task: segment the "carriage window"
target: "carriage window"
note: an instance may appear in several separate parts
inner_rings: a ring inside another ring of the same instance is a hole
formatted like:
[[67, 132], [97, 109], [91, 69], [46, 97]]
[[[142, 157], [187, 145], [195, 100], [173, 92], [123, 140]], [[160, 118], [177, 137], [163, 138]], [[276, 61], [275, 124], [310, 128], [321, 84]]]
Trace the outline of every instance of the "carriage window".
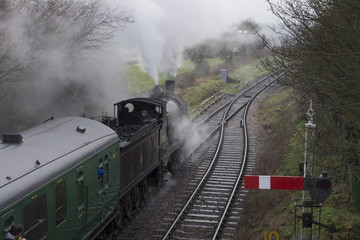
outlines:
[[5, 232], [9, 231], [11, 227], [14, 222], [14, 217], [12, 216], [8, 218], [4, 221], [4, 228]]
[[83, 206], [83, 187], [84, 189], [83, 178], [82, 171], [80, 171], [79, 173], [78, 171], [77, 177], [78, 193], [78, 208], [84, 207]]
[[105, 170], [103, 164], [103, 159], [99, 159], [98, 172], [98, 190], [100, 193], [103, 189], [104, 185], [104, 180]]
[[109, 183], [109, 159], [108, 155], [105, 155], [104, 162], [105, 163], [104, 168], [104, 186], [107, 187], [108, 187]]
[[32, 196], [33, 200], [28, 204], [24, 207], [23, 211], [24, 219], [24, 232], [25, 238], [30, 239], [41, 239], [46, 235], [47, 227], [47, 221], [46, 214], [47, 216], [46, 199], [46, 195], [44, 194], [40, 196]]
[[64, 221], [66, 217], [67, 212], [66, 203], [66, 187], [65, 182], [62, 181], [56, 185], [55, 190], [56, 209], [56, 225], [58, 225]]
[[124, 108], [127, 108], [129, 112], [133, 112], [134, 110], [134, 105], [131, 103], [127, 103]]
[[104, 185], [106, 188], [109, 184], [109, 163], [106, 163], [104, 167]]

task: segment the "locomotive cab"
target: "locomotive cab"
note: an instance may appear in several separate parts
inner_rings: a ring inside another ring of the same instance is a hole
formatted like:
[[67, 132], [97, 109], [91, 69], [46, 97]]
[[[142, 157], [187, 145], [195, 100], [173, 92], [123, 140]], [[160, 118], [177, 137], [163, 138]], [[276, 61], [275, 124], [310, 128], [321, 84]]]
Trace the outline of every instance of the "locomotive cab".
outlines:
[[166, 110], [166, 102], [158, 99], [148, 98], [135, 98], [126, 100], [114, 104], [114, 117], [106, 117], [102, 122], [115, 130], [118, 134], [121, 146], [126, 145], [147, 134], [146, 133], [155, 129], [158, 129], [159, 133], [158, 145], [166, 142], [166, 127], [161, 127], [167, 125]]
[[129, 100], [118, 103], [114, 105], [115, 116], [117, 117], [118, 121], [118, 126], [133, 125], [140, 125], [144, 126], [152, 122], [157, 122], [161, 120], [163, 116], [163, 110], [164, 106], [162, 102], [157, 101], [155, 102], [148, 99], [145, 100], [141, 99], [132, 99], [134, 100]]

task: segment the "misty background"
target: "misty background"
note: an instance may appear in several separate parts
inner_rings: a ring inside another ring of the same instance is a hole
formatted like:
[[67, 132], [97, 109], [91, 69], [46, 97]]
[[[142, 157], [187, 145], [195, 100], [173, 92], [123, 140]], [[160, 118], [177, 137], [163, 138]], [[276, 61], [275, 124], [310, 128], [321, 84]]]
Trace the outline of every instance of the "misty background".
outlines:
[[39, 0], [35, 1], [23, 0], [0, 0], [0, 130], [5, 131], [20, 131], [27, 127], [40, 123], [51, 117], [73, 116], [111, 114], [113, 103], [130, 97], [122, 77], [122, 73], [129, 59], [136, 59], [144, 62], [145, 69], [154, 80], [154, 84], [158, 84], [159, 71], [174, 77], [181, 64], [184, 50], [199, 44], [207, 39], [217, 38], [226, 31], [239, 32], [235, 26], [245, 19], [250, 17], [262, 25], [272, 21], [264, 0], [244, 1], [227, 0], [223, 1], [203, 0], [196, 1], [184, 0], [178, 1], [154, 0], [121, 1], [109, 0]]

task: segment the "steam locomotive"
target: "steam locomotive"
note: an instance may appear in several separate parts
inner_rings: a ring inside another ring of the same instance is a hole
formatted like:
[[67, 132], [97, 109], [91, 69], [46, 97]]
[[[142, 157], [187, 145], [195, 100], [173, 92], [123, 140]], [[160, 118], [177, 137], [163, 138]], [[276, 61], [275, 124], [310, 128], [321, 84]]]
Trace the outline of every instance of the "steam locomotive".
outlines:
[[69, 117], [52, 120], [18, 134], [6, 133], [0, 146], [0, 235], [4, 236], [15, 222], [24, 225], [22, 236], [29, 240], [49, 239], [53, 240], [86, 239], [93, 239], [108, 225], [120, 226], [124, 217], [131, 215], [133, 211], [141, 205], [151, 182], [158, 182], [162, 173], [168, 170], [172, 171], [181, 154], [183, 142], [179, 136], [177, 127], [182, 118], [187, 115], [187, 106], [185, 101], [174, 93], [174, 81], [167, 81], [165, 93], [158, 86], [152, 90], [150, 98], [135, 98], [122, 101], [114, 104], [114, 116], [103, 116], [100, 121], [86, 118]]

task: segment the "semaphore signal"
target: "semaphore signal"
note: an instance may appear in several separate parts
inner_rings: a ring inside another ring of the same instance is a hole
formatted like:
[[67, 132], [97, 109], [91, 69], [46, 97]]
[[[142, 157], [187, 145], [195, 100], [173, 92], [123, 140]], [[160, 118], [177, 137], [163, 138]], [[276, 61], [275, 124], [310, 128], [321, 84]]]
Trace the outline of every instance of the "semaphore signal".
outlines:
[[[301, 198], [295, 198], [294, 207], [295, 205], [294, 220], [295, 218], [293, 239], [313, 239], [313, 224], [319, 225], [318, 236], [320, 239], [320, 227], [326, 228], [330, 232], [332, 233], [336, 231], [334, 224], [326, 225], [321, 223], [321, 210], [322, 204], [330, 195], [332, 188], [332, 182], [325, 171], [318, 177], [314, 177], [314, 159], [313, 150], [311, 153], [311, 161], [307, 161], [307, 153], [308, 145], [314, 147], [314, 133], [316, 125], [313, 122], [313, 117], [315, 113], [312, 107], [312, 101], [310, 98], [310, 107], [306, 113], [308, 117], [308, 121], [305, 125], [305, 142], [304, 161], [299, 163], [299, 169], [303, 176], [273, 176], [251, 175], [244, 175], [244, 188], [248, 189], [289, 190], [302, 190], [301, 204], [296, 203]], [[300, 236], [297, 231], [298, 219], [302, 220]], [[314, 211], [316, 208], [319, 216], [318, 221], [315, 220], [314, 215]], [[310, 140], [308, 140], [308, 130], [312, 129]], [[301, 207], [301, 215], [297, 215], [297, 208]], [[306, 197], [305, 191], [308, 191], [311, 198]], [[309, 170], [311, 170], [311, 176], [307, 176]], [[267, 238], [267, 233], [264, 237]]]
[[291, 190], [303, 190], [304, 188], [304, 177], [296, 176], [263, 176], [249, 175], [245, 175], [244, 178], [244, 182], [245, 186], [243, 187], [250, 189], [270, 189]]
[[311, 196], [316, 202], [321, 203], [327, 199], [331, 192], [332, 188], [332, 184], [331, 180], [327, 176], [324, 172], [319, 178], [312, 177], [292, 176], [273, 176], [251, 175], [244, 175], [244, 188], [249, 189], [289, 190], [308, 190]]

